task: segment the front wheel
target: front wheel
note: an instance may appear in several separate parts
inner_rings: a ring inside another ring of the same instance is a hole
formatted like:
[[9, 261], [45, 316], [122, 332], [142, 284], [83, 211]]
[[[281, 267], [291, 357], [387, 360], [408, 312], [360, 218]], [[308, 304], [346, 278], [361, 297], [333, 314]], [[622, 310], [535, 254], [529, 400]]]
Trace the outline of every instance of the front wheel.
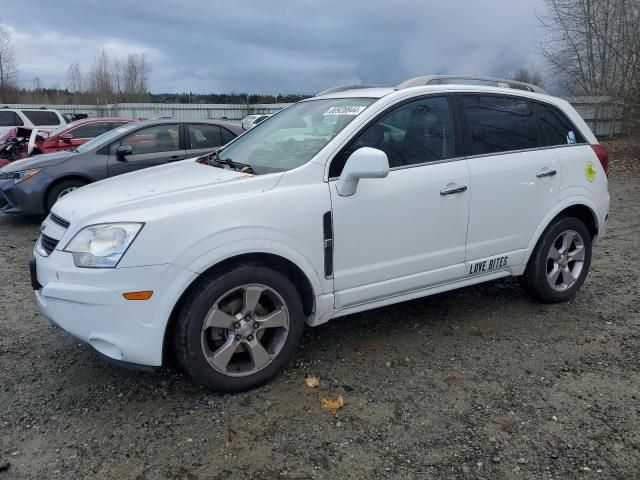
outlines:
[[53, 186], [47, 194], [45, 203], [46, 213], [50, 212], [51, 209], [56, 202], [61, 198], [75, 190], [83, 186], [87, 185], [87, 182], [79, 179], [69, 179], [67, 180], [63, 180]]
[[558, 303], [572, 298], [585, 280], [591, 263], [592, 247], [592, 238], [590, 232], [581, 220], [573, 217], [563, 217], [552, 223], [542, 235], [530, 260], [524, 275], [521, 279], [521, 285], [535, 297], [547, 303]]
[[304, 317], [301, 299], [295, 287], [287, 277], [272, 269], [256, 264], [242, 264], [205, 278], [189, 295], [178, 315], [175, 339], [175, 352], [180, 365], [198, 382], [215, 391], [234, 392], [246, 390], [259, 386], [274, 377], [292, 358], [298, 346], [304, 328]]

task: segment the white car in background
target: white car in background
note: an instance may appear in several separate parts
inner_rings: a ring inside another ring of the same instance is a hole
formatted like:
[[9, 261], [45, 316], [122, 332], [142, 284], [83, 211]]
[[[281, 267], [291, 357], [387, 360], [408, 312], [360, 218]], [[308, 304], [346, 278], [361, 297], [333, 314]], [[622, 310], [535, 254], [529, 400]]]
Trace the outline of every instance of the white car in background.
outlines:
[[246, 117], [241, 120], [241, 124], [244, 130], [249, 130], [268, 118], [274, 114], [263, 114], [261, 115], [250, 115]]
[[335, 88], [286, 108], [261, 127], [246, 132], [213, 154], [110, 179], [71, 192], [58, 201], [45, 221], [31, 261], [32, 282], [42, 314], [114, 362], [159, 367], [172, 354], [197, 381], [216, 391], [240, 391], [260, 385], [275, 376], [295, 354], [305, 323], [314, 326], [349, 314], [504, 277], [519, 277], [524, 288], [545, 303], [572, 299], [588, 274], [594, 244], [604, 235], [609, 209], [608, 156], [577, 112], [566, 102], [528, 84], [483, 78], [429, 76], [410, 79], [394, 88]]
[[25, 127], [40, 130], [49, 131], [67, 123], [63, 116], [56, 110], [41, 108], [14, 108], [4, 107], [0, 109], [0, 133], [15, 127]]

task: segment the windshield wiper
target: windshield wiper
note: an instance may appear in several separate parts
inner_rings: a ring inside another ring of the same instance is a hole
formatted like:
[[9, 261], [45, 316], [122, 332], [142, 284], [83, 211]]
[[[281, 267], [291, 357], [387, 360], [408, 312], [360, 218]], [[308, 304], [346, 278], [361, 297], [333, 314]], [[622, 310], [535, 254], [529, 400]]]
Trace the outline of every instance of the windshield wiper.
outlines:
[[235, 170], [244, 173], [255, 174], [255, 172], [250, 165], [232, 161], [230, 158], [222, 159], [217, 158], [215, 161], [222, 164], [227, 165], [231, 167]]
[[199, 158], [198, 161], [201, 163], [205, 163], [212, 166], [225, 166], [229, 167], [234, 170], [244, 173], [255, 174], [255, 172], [250, 165], [232, 161], [230, 158], [223, 159], [219, 158], [217, 150], [209, 154]]

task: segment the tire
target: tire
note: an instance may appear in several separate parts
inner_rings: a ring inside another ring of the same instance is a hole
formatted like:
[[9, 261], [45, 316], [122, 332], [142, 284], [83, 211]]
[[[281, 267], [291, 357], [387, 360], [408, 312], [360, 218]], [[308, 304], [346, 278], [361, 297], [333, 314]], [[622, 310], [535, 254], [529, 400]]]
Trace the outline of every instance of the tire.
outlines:
[[[279, 272], [259, 264], [247, 263], [237, 265], [205, 277], [188, 295], [176, 319], [174, 350], [178, 361], [185, 371], [199, 383], [212, 390], [219, 392], [238, 392], [248, 390], [264, 384], [278, 374], [293, 357], [298, 346], [304, 329], [304, 317], [301, 299], [296, 288], [288, 278]], [[286, 327], [277, 325], [286, 321]]]
[[520, 285], [534, 297], [546, 303], [557, 303], [566, 301], [574, 297], [577, 291], [585, 281], [590, 266], [592, 253], [592, 236], [588, 229], [582, 221], [573, 217], [561, 217], [548, 226], [538, 242], [523, 276], [519, 278]]
[[47, 215], [51, 209], [58, 199], [75, 189], [79, 188], [88, 184], [88, 182], [78, 179], [71, 179], [67, 180], [63, 180], [57, 183], [51, 188], [47, 194], [45, 202], [45, 208]]

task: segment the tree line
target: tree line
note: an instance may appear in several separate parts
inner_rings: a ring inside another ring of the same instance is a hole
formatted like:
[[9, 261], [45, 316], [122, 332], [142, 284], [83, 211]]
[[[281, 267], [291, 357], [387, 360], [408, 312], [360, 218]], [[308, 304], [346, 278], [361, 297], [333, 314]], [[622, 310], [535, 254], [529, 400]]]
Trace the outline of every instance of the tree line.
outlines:
[[[262, 104], [293, 103], [311, 96], [300, 94], [284, 94], [270, 95], [251, 93], [204, 94], [184, 92], [185, 93], [147, 93], [142, 100], [132, 100], [125, 97], [106, 99], [99, 104], [147, 102], [151, 103], [200, 104]], [[39, 87], [30, 89], [22, 88], [11, 88], [8, 95], [0, 95], [0, 104], [4, 103], [52, 105], [76, 105], [81, 104], [96, 105], [96, 97], [88, 93], [79, 93], [66, 88], [51, 88]]]
[[144, 54], [130, 54], [123, 58], [112, 58], [104, 50], [99, 53], [87, 74], [84, 75], [78, 62], [70, 65], [67, 71], [67, 89], [72, 95], [72, 103], [106, 104], [124, 102], [148, 102], [149, 90], [148, 84], [151, 67]]
[[38, 77], [34, 78], [30, 86], [18, 85], [17, 64], [10, 32], [5, 28], [0, 26], [0, 103], [63, 104], [82, 104], [101, 105], [105, 104], [149, 102], [154, 103], [237, 104], [286, 103], [296, 102], [310, 95], [284, 94], [270, 95], [254, 93], [237, 93], [203, 94], [187, 92], [179, 93], [149, 93], [149, 78], [151, 71], [151, 65], [144, 54], [130, 54], [123, 58], [112, 57], [104, 50], [100, 52], [86, 73], [82, 71], [80, 64], [74, 63], [67, 68], [66, 86], [62, 87], [58, 84], [48, 87], [44, 86]]

